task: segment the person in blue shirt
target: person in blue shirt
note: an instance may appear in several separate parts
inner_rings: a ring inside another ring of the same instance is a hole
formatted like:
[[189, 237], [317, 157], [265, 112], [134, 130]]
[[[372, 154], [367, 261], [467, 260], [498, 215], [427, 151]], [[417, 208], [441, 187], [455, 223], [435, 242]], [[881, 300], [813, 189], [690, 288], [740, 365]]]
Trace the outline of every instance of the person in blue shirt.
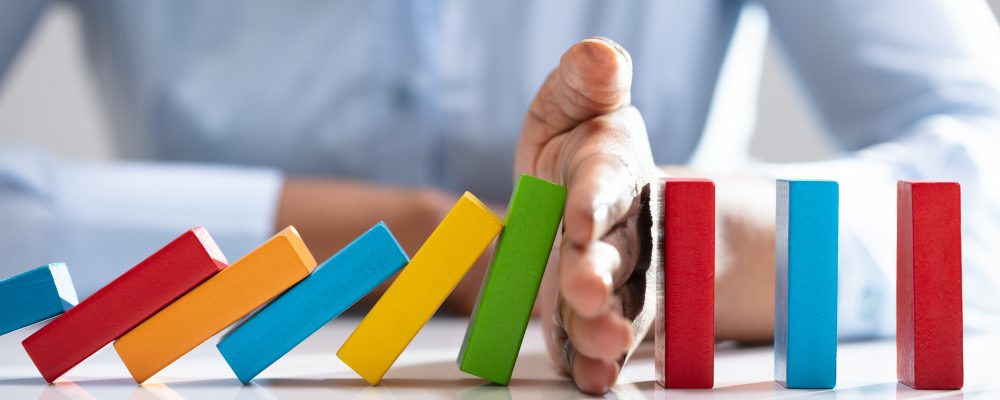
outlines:
[[[638, 227], [649, 182], [662, 175], [707, 175], [717, 180], [719, 224], [716, 323], [718, 340], [765, 341], [773, 334], [774, 178], [819, 177], [841, 181], [840, 335], [847, 338], [894, 333], [895, 181], [900, 178], [954, 180], [963, 184], [965, 304], [968, 329], [1000, 327], [1000, 273], [992, 240], [1000, 235], [1000, 33], [985, 1], [908, 0], [606, 1], [593, 0], [466, 2], [446, 0], [286, 1], [70, 0], [81, 16], [89, 66], [112, 122], [114, 144], [123, 161], [99, 163], [61, 159], [38, 149], [4, 146], [0, 151], [0, 268], [7, 275], [57, 259], [71, 264], [83, 295], [90, 293], [187, 228], [204, 224], [233, 260], [285, 225], [295, 224], [320, 260], [380, 219], [386, 221], [412, 255], [462, 190], [471, 190], [502, 212], [515, 174], [528, 173], [566, 185], [569, 191], [562, 234], [538, 300], [547, 344], [554, 361], [584, 392], [603, 393], [614, 383], [622, 365], [649, 329], [655, 298], [649, 261], [640, 257], [649, 239]], [[771, 29], [824, 127], [842, 153], [828, 161], [779, 165], [758, 162], [747, 157], [764, 40]], [[7, 69], [49, 1], [9, 0], [0, 5], [0, 75]], [[445, 304], [451, 310], [469, 312], [485, 268], [481, 260]]]

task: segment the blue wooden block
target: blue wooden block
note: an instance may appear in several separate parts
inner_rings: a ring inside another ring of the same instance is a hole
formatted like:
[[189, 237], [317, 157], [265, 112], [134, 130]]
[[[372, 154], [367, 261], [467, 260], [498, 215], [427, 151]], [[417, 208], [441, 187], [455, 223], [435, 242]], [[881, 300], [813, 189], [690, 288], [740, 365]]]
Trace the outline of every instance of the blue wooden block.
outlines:
[[21, 328], [59, 315], [78, 303], [78, 299], [68, 271], [64, 263], [55, 263], [40, 267], [7, 279], [0, 282], [0, 336]]
[[789, 388], [833, 388], [836, 384], [838, 269], [838, 216], [839, 190], [836, 181], [792, 181], [778, 180], [777, 185], [776, 251], [775, 330], [775, 380]]
[[247, 383], [273, 363], [395, 273], [408, 263], [408, 258], [384, 223], [380, 222], [314, 270], [312, 274], [267, 305], [231, 331], [216, 346], [241, 382]]

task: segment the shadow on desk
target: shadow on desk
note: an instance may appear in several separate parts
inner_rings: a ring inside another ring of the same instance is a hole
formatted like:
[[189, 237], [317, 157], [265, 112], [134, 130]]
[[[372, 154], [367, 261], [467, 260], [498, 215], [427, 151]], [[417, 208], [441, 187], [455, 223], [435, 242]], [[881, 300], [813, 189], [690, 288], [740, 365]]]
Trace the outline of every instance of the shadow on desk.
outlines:
[[[524, 398], [565, 400], [585, 398], [568, 379], [557, 375], [545, 353], [528, 353], [520, 358], [510, 387], [496, 385], [460, 372], [452, 359], [393, 367], [379, 386], [372, 386], [349, 371], [305, 373], [292, 376], [256, 379], [250, 385], [243, 385], [234, 378], [218, 378], [214, 375], [201, 379], [151, 381], [139, 386], [127, 378], [80, 379], [76, 381], [62, 381], [49, 385], [40, 378], [32, 377], [0, 378], [0, 398], [37, 398], [47, 400], [94, 399], [165, 400], [196, 399], [272, 400], [347, 399], [372, 400], [390, 399], [447, 398], [465, 400], [504, 400]], [[641, 373], [630, 375], [635, 380], [617, 385], [604, 397], [629, 400], [648, 399], [821, 399], [960, 399], [995, 398], [986, 390], [946, 391], [917, 391], [893, 382], [850, 385], [842, 383], [836, 390], [789, 390], [770, 380], [720, 386], [713, 389], [664, 389], [653, 381], [648, 349], [641, 347], [634, 359]], [[769, 350], [757, 348], [734, 348], [721, 350], [719, 355], [770, 358]]]
[[[231, 399], [238, 400], [315, 399], [409, 399], [418, 395], [473, 400], [506, 400], [512, 398], [511, 387], [493, 384], [460, 372], [452, 360], [394, 367], [378, 386], [371, 386], [360, 377], [325, 377], [315, 376], [260, 378], [245, 386], [235, 379], [199, 379], [161, 382], [155, 378], [141, 385], [128, 378], [61, 380], [49, 385], [40, 378], [26, 378], [0, 379], [0, 386], [9, 385], [44, 387], [38, 398], [48, 400], [119, 398], [133, 400], [177, 400], [191, 398]], [[545, 354], [526, 354], [518, 362], [523, 373], [510, 381], [516, 392], [531, 393], [533, 398], [562, 399], [578, 398], [582, 396], [567, 379], [560, 377], [552, 370]]]

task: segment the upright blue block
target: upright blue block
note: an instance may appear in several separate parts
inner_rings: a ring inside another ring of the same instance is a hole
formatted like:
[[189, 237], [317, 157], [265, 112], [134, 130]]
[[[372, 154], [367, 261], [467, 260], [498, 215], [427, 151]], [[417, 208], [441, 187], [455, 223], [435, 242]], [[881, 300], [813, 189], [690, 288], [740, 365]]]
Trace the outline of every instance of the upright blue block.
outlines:
[[57, 316], [77, 304], [78, 299], [65, 263], [55, 263], [40, 267], [7, 279], [0, 282], [0, 336], [29, 325]]
[[838, 273], [838, 216], [839, 190], [836, 181], [792, 181], [778, 180], [777, 185], [776, 251], [775, 330], [775, 380], [789, 388], [833, 388], [836, 384]]
[[247, 383], [273, 363], [395, 273], [408, 263], [408, 258], [384, 223], [380, 222], [315, 269], [311, 275], [281, 295], [231, 331], [216, 346], [242, 383]]

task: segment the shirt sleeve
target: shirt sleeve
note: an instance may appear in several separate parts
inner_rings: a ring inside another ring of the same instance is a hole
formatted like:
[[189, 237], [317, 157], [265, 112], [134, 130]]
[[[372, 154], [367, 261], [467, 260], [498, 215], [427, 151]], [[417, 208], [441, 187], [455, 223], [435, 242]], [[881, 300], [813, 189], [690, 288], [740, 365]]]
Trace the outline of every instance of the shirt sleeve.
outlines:
[[813, 163], [756, 165], [756, 172], [767, 177], [837, 179], [841, 184], [840, 293], [839, 331], [842, 337], [891, 335], [895, 333], [896, 180], [915, 179], [958, 181], [962, 186], [964, 316], [967, 329], [1000, 329], [1000, 302], [994, 301], [1000, 288], [1000, 274], [991, 240], [1000, 236], [1000, 76], [1000, 31], [985, 1], [916, 0], [844, 0], [817, 2], [764, 0], [774, 31], [825, 127], [841, 147], [850, 151], [833, 160]]
[[257, 246], [273, 233], [276, 211], [283, 179], [277, 171], [269, 169], [191, 164], [144, 162], [120, 162], [104, 163], [58, 160], [41, 151], [18, 148], [0, 150], [0, 237], [0, 253], [5, 257], [0, 273], [9, 276], [38, 265], [56, 261], [67, 261], [78, 291], [85, 297], [188, 229], [198, 226], [205, 226], [231, 262]]

